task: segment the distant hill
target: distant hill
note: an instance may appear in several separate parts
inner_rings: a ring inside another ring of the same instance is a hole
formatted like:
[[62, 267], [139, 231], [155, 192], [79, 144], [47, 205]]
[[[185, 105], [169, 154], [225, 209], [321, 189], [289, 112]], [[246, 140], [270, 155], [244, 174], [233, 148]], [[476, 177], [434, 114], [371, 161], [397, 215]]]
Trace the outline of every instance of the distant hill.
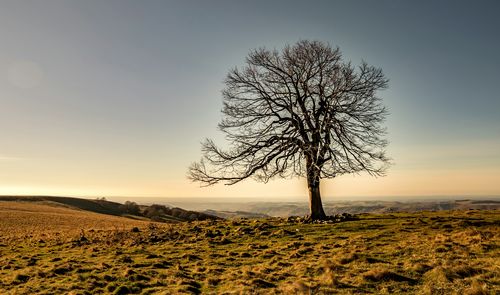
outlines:
[[[482, 200], [463, 199], [461, 200], [436, 200], [414, 201], [380, 201], [376, 200], [372, 201], [327, 201], [323, 204], [326, 215], [333, 215], [345, 213], [355, 214], [364, 213], [383, 213], [406, 212], [438, 211], [447, 210], [467, 210], [471, 209], [484, 210], [500, 210], [500, 199]], [[286, 202], [256, 202], [234, 203], [217, 203], [210, 204], [211, 209], [202, 212], [226, 218], [259, 218], [269, 216], [274, 217], [303, 216], [309, 214], [309, 208], [307, 203], [303, 202]]]
[[218, 219], [219, 217], [199, 212], [186, 210], [179, 208], [172, 208], [162, 205], [139, 205], [134, 202], [126, 202], [123, 204], [102, 199], [88, 199], [69, 197], [43, 196], [0, 196], [0, 201], [23, 202], [27, 202], [46, 205], [57, 206], [103, 214], [126, 217], [135, 219], [156, 221], [159, 222], [176, 222], [202, 220], [213, 219]]

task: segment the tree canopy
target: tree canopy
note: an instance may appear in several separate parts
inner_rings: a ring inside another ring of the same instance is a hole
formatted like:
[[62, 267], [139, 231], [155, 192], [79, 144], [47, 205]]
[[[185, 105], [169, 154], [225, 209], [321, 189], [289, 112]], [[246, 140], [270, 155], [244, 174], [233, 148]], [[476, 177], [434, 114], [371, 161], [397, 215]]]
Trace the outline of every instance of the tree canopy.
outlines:
[[230, 70], [226, 78], [223, 93], [222, 120], [218, 127], [224, 134], [230, 146], [227, 150], [220, 149], [212, 140], [206, 139], [202, 146], [203, 158], [189, 167], [189, 177], [206, 185], [212, 185], [220, 182], [230, 185], [251, 177], [259, 181], [266, 182], [273, 178], [299, 176], [307, 178], [310, 194], [311, 214], [312, 218], [324, 218], [319, 191], [320, 178], [333, 178], [342, 174], [365, 172], [375, 176], [384, 175], [389, 163], [385, 153], [387, 142], [384, 136], [386, 132], [382, 124], [387, 114], [387, 110], [377, 92], [387, 87], [388, 81], [380, 69], [363, 62], [357, 67], [343, 60], [339, 49], [323, 42], [305, 40], [284, 48], [280, 51], [261, 48], [250, 52], [243, 67]]

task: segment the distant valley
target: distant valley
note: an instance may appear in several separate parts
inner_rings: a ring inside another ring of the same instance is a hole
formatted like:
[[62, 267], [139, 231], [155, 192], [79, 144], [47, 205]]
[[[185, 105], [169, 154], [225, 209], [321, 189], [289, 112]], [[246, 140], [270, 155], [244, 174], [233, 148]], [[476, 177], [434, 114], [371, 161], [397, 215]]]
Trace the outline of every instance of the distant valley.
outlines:
[[[163, 204], [169, 207], [178, 207], [190, 210], [203, 212], [207, 214], [214, 215], [224, 218], [255, 218], [274, 217], [303, 216], [309, 214], [308, 204], [306, 202], [290, 201], [261, 201], [257, 199], [253, 201], [249, 199], [242, 200], [228, 199], [205, 200], [201, 198], [170, 199], [166, 198], [133, 198], [136, 202], [144, 204]], [[326, 201], [323, 203], [326, 214], [331, 215], [345, 213], [357, 214], [362, 213], [418, 212], [423, 211], [460, 210], [478, 209], [489, 210], [500, 209], [500, 197], [495, 197], [473, 198], [455, 198], [417, 199], [404, 201], [392, 200], [360, 200], [350, 201], [346, 200], [332, 201]], [[111, 198], [111, 199], [124, 202], [127, 198]]]

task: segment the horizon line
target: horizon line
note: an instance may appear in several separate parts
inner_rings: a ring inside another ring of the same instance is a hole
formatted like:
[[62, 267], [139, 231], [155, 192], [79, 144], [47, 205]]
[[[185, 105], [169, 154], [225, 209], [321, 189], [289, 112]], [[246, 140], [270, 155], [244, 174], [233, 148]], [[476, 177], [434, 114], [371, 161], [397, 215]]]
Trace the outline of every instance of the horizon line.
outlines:
[[[0, 194], [0, 197], [65, 197], [89, 199], [104, 198], [137, 198], [160, 199], [171, 199], [180, 200], [184, 199], [213, 200], [261, 200], [266, 199], [270, 202], [281, 201], [298, 201], [298, 199], [305, 199], [307, 202], [307, 196], [282, 196], [270, 197], [266, 196], [244, 197], [212, 197], [192, 196], [182, 197], [162, 196], [114, 195], [82, 195], [74, 194], [63, 195], [41, 194]], [[333, 198], [337, 200], [347, 201], [350, 199], [407, 199], [446, 199], [489, 198], [500, 198], [500, 194], [497, 195], [493, 194], [487, 194], [469, 195], [471, 194], [458, 195], [452, 194], [454, 195], [392, 195], [384, 196], [380, 195], [374, 196], [365, 195], [349, 196], [322, 196], [323, 201]]]

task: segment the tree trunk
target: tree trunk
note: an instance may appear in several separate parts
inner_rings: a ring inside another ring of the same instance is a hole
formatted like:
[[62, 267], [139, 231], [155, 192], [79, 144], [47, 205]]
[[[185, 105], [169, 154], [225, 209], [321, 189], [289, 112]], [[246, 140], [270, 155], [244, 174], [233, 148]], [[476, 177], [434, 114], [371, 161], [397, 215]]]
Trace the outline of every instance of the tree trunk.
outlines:
[[319, 174], [310, 171], [308, 177], [307, 176], [308, 182], [309, 199], [310, 213], [310, 218], [313, 220], [322, 220], [326, 219], [326, 215], [323, 209], [320, 192], [320, 181]]

